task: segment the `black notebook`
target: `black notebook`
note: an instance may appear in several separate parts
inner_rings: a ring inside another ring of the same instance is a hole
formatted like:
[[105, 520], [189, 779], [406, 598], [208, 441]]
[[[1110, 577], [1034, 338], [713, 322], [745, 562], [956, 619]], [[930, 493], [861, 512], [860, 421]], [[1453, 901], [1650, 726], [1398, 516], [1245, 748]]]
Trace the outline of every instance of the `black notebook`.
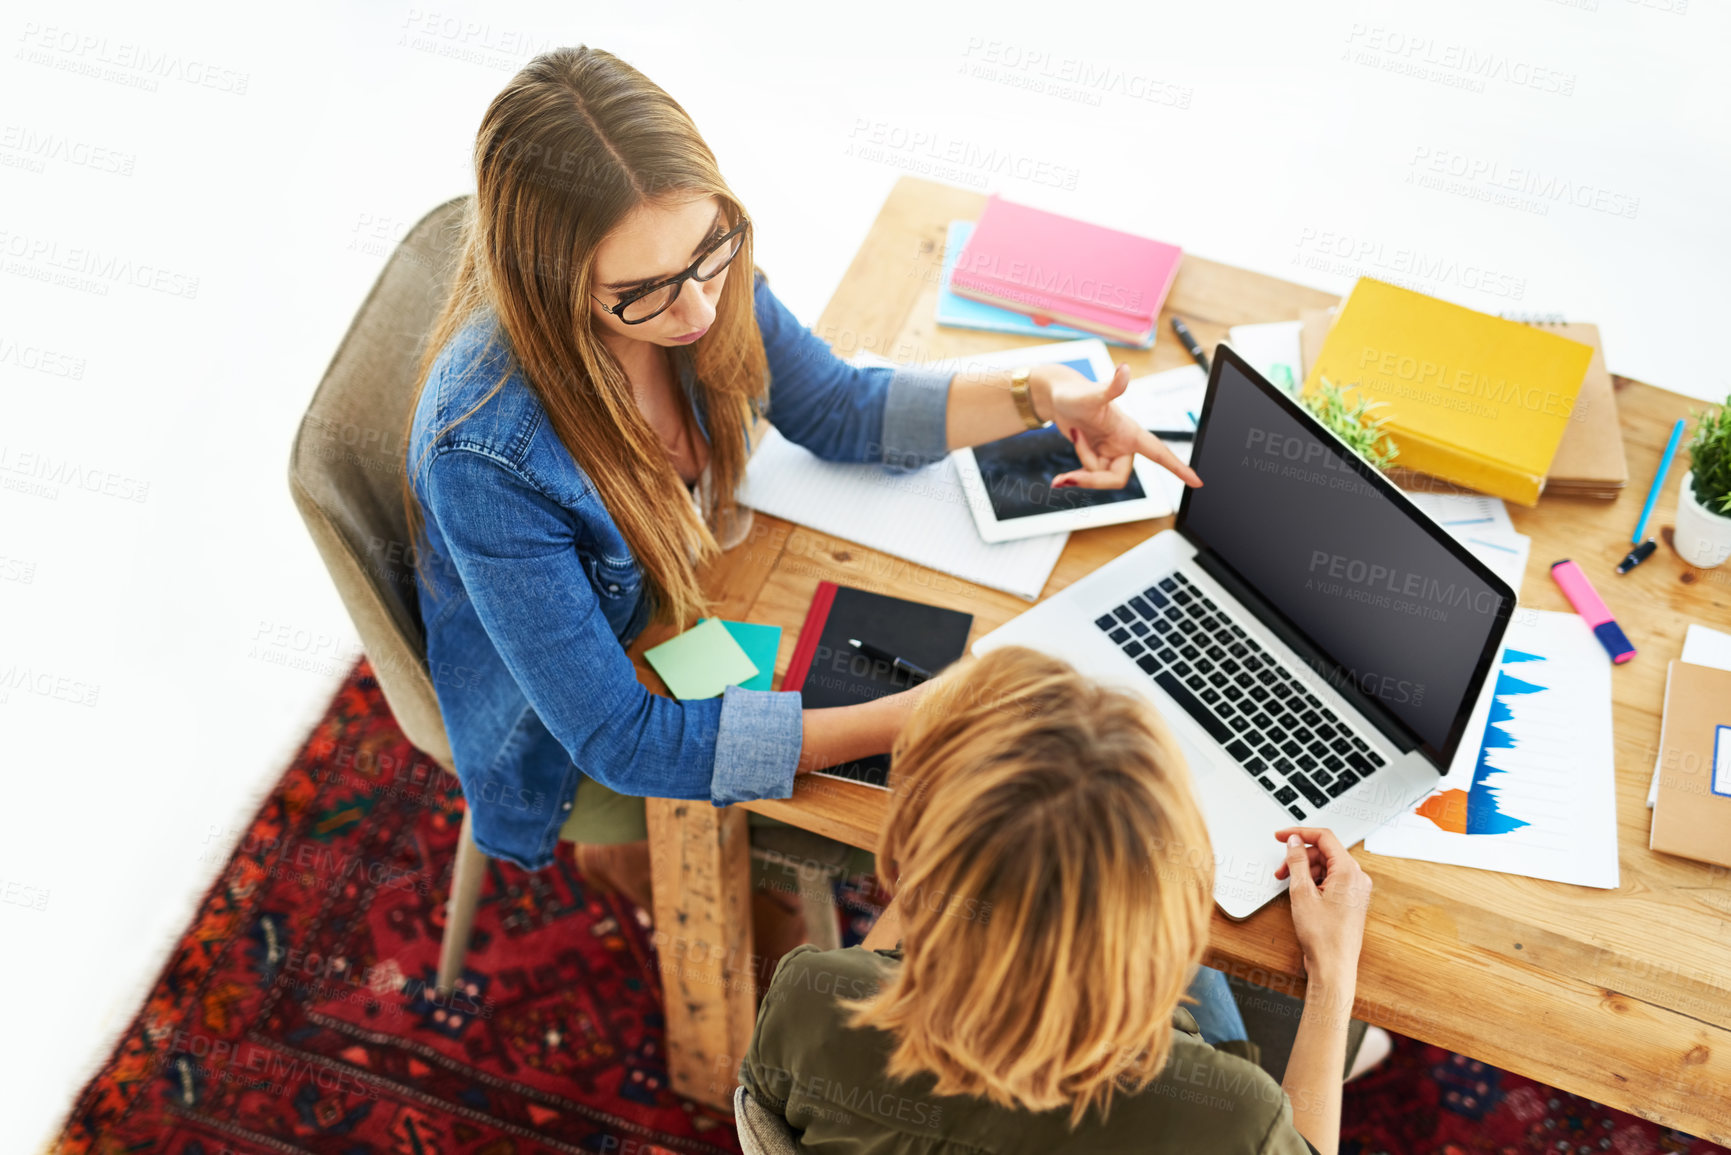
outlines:
[[[782, 690], [798, 690], [806, 708], [825, 708], [857, 704], [910, 688], [914, 681], [905, 673], [855, 650], [848, 639], [856, 639], [895, 655], [935, 675], [963, 655], [974, 618], [969, 614], [826, 582], [819, 585], [782, 684]], [[889, 762], [887, 754], [822, 769], [816, 772], [887, 789]]]

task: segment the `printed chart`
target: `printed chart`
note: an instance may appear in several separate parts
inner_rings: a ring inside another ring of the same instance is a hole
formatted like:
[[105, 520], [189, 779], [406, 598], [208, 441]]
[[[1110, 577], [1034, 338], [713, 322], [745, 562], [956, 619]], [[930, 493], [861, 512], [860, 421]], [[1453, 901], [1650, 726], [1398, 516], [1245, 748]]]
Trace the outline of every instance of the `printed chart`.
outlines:
[[1596, 887], [1615, 888], [1619, 882], [1610, 699], [1610, 662], [1587, 626], [1576, 614], [1518, 610], [1503, 640], [1495, 672], [1475, 708], [1463, 745], [1436, 791], [1371, 834], [1364, 845], [1372, 853], [1450, 863]]

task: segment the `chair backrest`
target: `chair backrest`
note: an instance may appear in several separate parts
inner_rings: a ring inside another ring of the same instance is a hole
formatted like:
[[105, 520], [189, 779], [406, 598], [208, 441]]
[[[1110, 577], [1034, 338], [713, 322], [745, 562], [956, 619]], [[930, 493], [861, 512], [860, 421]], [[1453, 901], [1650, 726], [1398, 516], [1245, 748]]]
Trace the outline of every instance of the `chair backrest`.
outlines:
[[744, 1155], [798, 1155], [799, 1147], [796, 1137], [784, 1120], [757, 1102], [741, 1084], [736, 1087], [733, 1104], [736, 1125]]
[[460, 228], [468, 197], [459, 197], [432, 210], [402, 238], [356, 315], [312, 399], [290, 451], [289, 482], [293, 498], [353, 620], [371, 666], [398, 723], [411, 742], [449, 770], [454, 763], [426, 663], [424, 633], [419, 614], [412, 543], [401, 499], [407, 466], [404, 431], [413, 405], [421, 347], [444, 301], [455, 270]]

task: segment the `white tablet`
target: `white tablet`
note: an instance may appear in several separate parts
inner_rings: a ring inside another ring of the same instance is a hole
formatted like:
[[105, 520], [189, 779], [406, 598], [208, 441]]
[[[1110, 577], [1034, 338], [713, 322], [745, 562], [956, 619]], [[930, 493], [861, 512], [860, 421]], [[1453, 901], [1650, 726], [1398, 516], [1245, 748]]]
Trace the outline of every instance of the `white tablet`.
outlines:
[[[1116, 491], [1069, 487], [1053, 490], [1050, 483], [1056, 475], [1083, 467], [1072, 444], [1053, 425], [952, 453], [964, 493], [982, 539], [991, 543], [1165, 516], [1173, 512], [1161, 480], [1164, 470], [1141, 456], [1136, 458], [1128, 485]], [[1090, 339], [999, 352], [953, 362], [958, 372], [971, 368], [1007, 369], [1026, 364], [1062, 363], [1096, 381], [1109, 381], [1115, 367], [1102, 341]]]

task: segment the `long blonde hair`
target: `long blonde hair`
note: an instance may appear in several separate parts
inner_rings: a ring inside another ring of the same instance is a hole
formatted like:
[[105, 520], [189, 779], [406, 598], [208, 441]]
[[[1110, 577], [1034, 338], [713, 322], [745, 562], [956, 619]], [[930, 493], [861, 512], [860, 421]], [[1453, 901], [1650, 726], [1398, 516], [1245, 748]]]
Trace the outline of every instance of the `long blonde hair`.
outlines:
[[[706, 335], [673, 355], [690, 358], [710, 443], [710, 479], [700, 517], [658, 436], [637, 406], [627, 376], [598, 335], [589, 312], [595, 253], [602, 240], [633, 208], [669, 197], [715, 195], [730, 226], [745, 216], [691, 119], [675, 100], [641, 73], [607, 52], [582, 46], [551, 51], [532, 59], [491, 102], [482, 120], [473, 155], [478, 190], [467, 207], [456, 279], [422, 354], [420, 390], [441, 350], [472, 318], [495, 315], [514, 363], [540, 401], [559, 440], [588, 476], [642, 571], [654, 620], [683, 623], [706, 611], [696, 567], [719, 548], [710, 527], [735, 517], [735, 492], [747, 462], [747, 427], [767, 385], [767, 361], [754, 313], [750, 230], [719, 295], [716, 318]], [[403, 497], [412, 541], [419, 540], [421, 510], [406, 480]], [[453, 426], [478, 409], [503, 383], [503, 377], [474, 407], [451, 422]]]
[[880, 869], [892, 877], [903, 924], [903, 962], [873, 997], [843, 1002], [853, 1026], [891, 1031], [890, 1076], [936, 1075], [935, 1094], [981, 1096], [1000, 1105], [1041, 1111], [1068, 1106], [1072, 1127], [1094, 1106], [1107, 1113], [1115, 1090], [1138, 1091], [1159, 1075], [1173, 1045], [1171, 1017], [1206, 946], [1213, 873], [1211, 844], [1181, 755], [1163, 721], [1143, 698], [1091, 683], [1062, 661], [1010, 646], [938, 681], [904, 729], [892, 753], [892, 800], [878, 851]]

